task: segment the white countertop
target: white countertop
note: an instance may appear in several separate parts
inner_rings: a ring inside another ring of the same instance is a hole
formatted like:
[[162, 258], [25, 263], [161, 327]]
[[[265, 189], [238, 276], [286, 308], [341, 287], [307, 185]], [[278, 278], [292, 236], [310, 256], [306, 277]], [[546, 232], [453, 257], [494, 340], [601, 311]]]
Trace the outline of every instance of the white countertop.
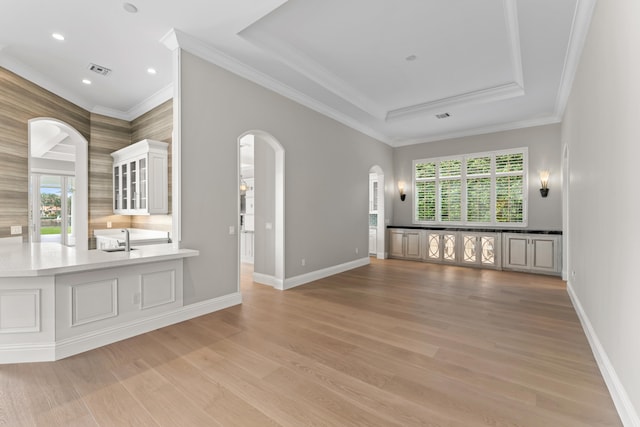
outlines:
[[74, 272], [131, 265], [197, 256], [200, 254], [197, 250], [185, 249], [179, 249], [173, 244], [163, 244], [142, 246], [138, 249], [130, 252], [107, 252], [99, 250], [79, 250], [56, 243], [9, 243], [0, 246], [0, 277], [15, 277], [48, 276]]

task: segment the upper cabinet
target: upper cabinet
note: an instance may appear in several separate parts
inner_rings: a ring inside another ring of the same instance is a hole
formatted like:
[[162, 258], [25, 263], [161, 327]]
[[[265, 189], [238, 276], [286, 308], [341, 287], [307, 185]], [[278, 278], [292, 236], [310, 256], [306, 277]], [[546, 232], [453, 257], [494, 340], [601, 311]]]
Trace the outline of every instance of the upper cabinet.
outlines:
[[130, 215], [168, 214], [168, 143], [146, 139], [112, 153], [113, 161], [113, 209], [115, 214]]

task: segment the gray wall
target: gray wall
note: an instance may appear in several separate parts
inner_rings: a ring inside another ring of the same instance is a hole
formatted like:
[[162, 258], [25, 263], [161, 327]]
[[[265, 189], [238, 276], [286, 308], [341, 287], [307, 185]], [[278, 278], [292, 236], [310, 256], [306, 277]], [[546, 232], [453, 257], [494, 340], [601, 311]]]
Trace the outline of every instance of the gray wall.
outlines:
[[[561, 158], [560, 125], [558, 124], [445, 140], [402, 147], [394, 150], [394, 165], [396, 182], [405, 181], [407, 195], [404, 202], [400, 201], [399, 194], [396, 185], [393, 201], [393, 213], [395, 225], [412, 225], [413, 194], [412, 183], [412, 160], [523, 147], [528, 147], [529, 158], [528, 229], [537, 229], [562, 230]], [[550, 170], [549, 196], [543, 199], [539, 192], [539, 172], [542, 168]]]
[[640, 157], [640, 29], [640, 9], [636, 0], [598, 1], [563, 122], [561, 139], [568, 145], [569, 161], [568, 226], [569, 283], [610, 362], [610, 367], [621, 383], [635, 409], [635, 423], [628, 420], [625, 425], [638, 425], [640, 406], [640, 340], [637, 335], [640, 324], [638, 273], [636, 264], [640, 258], [640, 248], [637, 243], [640, 233], [640, 193], [638, 189], [637, 162]]
[[[379, 164], [387, 176], [393, 176], [392, 151], [390, 147], [286, 98], [237, 76], [186, 52], [182, 52], [181, 76], [182, 118], [182, 183], [182, 246], [200, 250], [200, 257], [186, 259], [185, 267], [185, 302], [191, 303], [235, 292], [238, 278], [238, 235], [229, 235], [228, 227], [237, 224], [237, 137], [250, 130], [262, 130], [272, 135], [283, 145], [285, 152], [285, 278], [291, 277], [348, 262], [366, 256], [368, 243], [368, 173], [372, 165]], [[301, 266], [301, 258], [306, 258], [306, 266]]]
[[[266, 142], [256, 135], [254, 147], [255, 207], [254, 264], [254, 272], [271, 276], [275, 276], [275, 184], [275, 150]], [[272, 224], [271, 230], [266, 228], [267, 222]]]

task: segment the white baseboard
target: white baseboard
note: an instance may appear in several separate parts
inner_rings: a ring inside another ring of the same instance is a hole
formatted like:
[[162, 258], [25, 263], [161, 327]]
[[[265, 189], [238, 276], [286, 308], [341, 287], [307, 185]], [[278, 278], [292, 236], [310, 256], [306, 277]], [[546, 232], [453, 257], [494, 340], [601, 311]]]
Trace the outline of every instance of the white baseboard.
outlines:
[[279, 279], [274, 276], [253, 272], [253, 280], [254, 282], [274, 287], [276, 289], [283, 290], [283, 280]]
[[33, 362], [50, 361], [55, 360], [55, 344], [47, 343], [43, 344], [37, 343], [33, 343], [29, 344], [7, 345], [0, 346], [0, 364], [7, 364]]
[[156, 315], [133, 321], [52, 343], [40, 344], [26, 344], [0, 346], [0, 363], [36, 362], [57, 360], [102, 346], [106, 345], [167, 326], [227, 308], [242, 303], [242, 297], [240, 292], [231, 294], [181, 307], [177, 309]]
[[619, 415], [624, 426], [640, 427], [640, 418], [615, 370], [600, 341], [570, 282], [567, 282], [567, 291], [569, 295], [590, 344], [591, 348]]
[[288, 289], [333, 275], [347, 271], [356, 268], [370, 264], [370, 259], [367, 255], [367, 257], [330, 267], [289, 278], [284, 280], [284, 290]]

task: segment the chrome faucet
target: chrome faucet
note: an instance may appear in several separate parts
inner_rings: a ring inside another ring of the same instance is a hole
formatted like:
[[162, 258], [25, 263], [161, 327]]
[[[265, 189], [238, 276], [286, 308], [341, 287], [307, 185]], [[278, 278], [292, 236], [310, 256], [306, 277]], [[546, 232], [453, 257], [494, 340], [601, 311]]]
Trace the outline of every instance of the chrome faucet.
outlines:
[[130, 233], [128, 229], [123, 229], [121, 230], [124, 234], [125, 232], [125, 243], [124, 241], [125, 252], [129, 252], [131, 251], [130, 242]]

